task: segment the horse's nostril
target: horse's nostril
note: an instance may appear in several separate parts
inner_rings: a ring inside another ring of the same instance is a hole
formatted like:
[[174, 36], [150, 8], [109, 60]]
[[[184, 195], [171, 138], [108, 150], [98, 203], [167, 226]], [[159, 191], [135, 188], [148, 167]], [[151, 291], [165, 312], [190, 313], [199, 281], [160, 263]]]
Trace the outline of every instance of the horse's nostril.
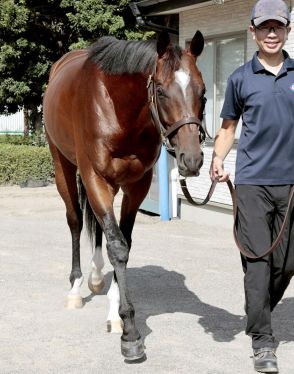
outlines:
[[185, 164], [185, 157], [184, 153], [180, 153], [179, 158], [179, 164]]

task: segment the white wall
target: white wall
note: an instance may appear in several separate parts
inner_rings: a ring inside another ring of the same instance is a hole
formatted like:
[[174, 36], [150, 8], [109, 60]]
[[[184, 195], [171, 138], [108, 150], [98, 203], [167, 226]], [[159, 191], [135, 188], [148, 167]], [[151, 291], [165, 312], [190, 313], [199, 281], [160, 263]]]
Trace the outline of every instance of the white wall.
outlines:
[[23, 111], [21, 111], [14, 114], [6, 116], [7, 115], [0, 115], [0, 134], [7, 133], [13, 134], [18, 133], [23, 134], [24, 130], [24, 116]]
[[[197, 8], [184, 12], [180, 13], [180, 30], [179, 41], [181, 46], [185, 48], [185, 43], [191, 39], [196, 31], [200, 30], [205, 38], [234, 34], [247, 31], [246, 54], [247, 61], [251, 59], [256, 49], [256, 44], [252, 39], [251, 34], [248, 30], [250, 23], [250, 18], [253, 5], [257, 2], [254, 0], [225, 0], [224, 5], [202, 5]], [[187, 184], [192, 196], [198, 198], [204, 198], [208, 191], [211, 182], [208, 174], [212, 152], [212, 146], [207, 145], [204, 149], [205, 161], [201, 171], [200, 177], [188, 179]], [[217, 186], [211, 201], [225, 206], [231, 204], [231, 198], [225, 183]], [[233, 149], [227, 157], [225, 163], [225, 168], [230, 171], [232, 181], [234, 181], [235, 167], [236, 150]], [[292, 27], [293, 31], [289, 34], [289, 39], [285, 46], [285, 50], [294, 58], [294, 11], [292, 11]], [[178, 194], [183, 196], [180, 186], [178, 186]], [[291, 0], [285, 2], [290, 6]]]

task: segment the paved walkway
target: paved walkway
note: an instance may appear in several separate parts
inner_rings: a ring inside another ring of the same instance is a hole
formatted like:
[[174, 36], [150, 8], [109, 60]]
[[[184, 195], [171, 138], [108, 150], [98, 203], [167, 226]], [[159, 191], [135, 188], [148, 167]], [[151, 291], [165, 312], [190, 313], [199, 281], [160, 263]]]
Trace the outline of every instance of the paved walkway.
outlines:
[[[245, 324], [242, 276], [238, 252], [233, 242], [231, 230], [226, 225], [201, 223], [201, 215], [198, 223], [179, 220], [164, 223], [158, 218], [139, 213], [133, 234], [133, 245], [128, 268], [128, 279], [132, 300], [135, 306], [137, 324], [145, 340], [147, 360], [140, 364], [125, 364], [120, 353], [120, 335], [106, 333], [106, 321], [108, 309], [107, 291], [111, 277], [111, 267], [105, 257], [106, 291], [100, 296], [92, 296], [85, 282], [82, 289], [85, 305], [81, 310], [68, 310], [64, 308], [65, 297], [69, 287], [68, 279], [71, 262], [70, 237], [65, 218], [65, 210], [54, 186], [40, 188], [0, 187], [0, 374], [16, 373], [21, 374], [111, 374], [156, 373], [191, 374], [248, 374], [253, 373], [249, 338], [243, 332]], [[292, 282], [281, 304], [277, 307], [273, 317], [274, 330], [280, 342], [278, 350], [280, 373], [289, 374], [294, 372], [293, 360], [294, 342], [294, 290]], [[86, 279], [92, 253], [85, 237], [82, 238], [82, 267]], [[195, 215], [200, 213], [195, 207]]]

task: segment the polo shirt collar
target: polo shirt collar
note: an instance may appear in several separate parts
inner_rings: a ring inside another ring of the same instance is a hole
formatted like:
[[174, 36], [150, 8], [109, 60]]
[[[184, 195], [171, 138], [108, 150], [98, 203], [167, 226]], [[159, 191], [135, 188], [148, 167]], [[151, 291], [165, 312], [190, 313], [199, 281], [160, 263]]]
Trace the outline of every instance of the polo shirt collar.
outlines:
[[259, 72], [264, 71], [266, 70], [263, 65], [262, 65], [258, 59], [258, 52], [255, 52], [255, 53], [252, 60], [252, 68], [254, 73], [258, 73]]
[[[263, 66], [258, 59], [258, 52], [255, 52], [255, 53], [252, 60], [252, 68], [254, 73], [256, 73], [267, 70]], [[284, 56], [285, 60], [282, 69], [284, 71], [290, 70], [294, 69], [294, 60], [290, 58], [289, 54], [284, 50], [283, 51]]]
[[290, 58], [289, 54], [285, 51], [283, 49], [283, 53], [285, 58], [284, 64], [284, 68], [287, 70], [291, 70], [294, 69], [294, 60], [291, 58]]

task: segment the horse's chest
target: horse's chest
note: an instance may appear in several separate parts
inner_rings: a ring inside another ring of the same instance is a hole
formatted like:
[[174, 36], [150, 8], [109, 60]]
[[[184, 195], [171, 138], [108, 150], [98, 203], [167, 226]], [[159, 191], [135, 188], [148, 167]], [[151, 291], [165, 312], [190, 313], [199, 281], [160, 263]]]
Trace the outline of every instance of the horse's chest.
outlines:
[[118, 155], [114, 153], [107, 151], [103, 154], [106, 157], [100, 158], [100, 162], [95, 164], [94, 169], [105, 178], [112, 181], [113, 183], [122, 185], [125, 184], [132, 183], [141, 179], [147, 171], [151, 169], [156, 161], [159, 151], [159, 147], [152, 149], [154, 147], [150, 146], [149, 152], [145, 152], [145, 149], [141, 150], [137, 149], [137, 153], [135, 150], [130, 150], [122, 155]]
[[133, 182], [142, 178], [146, 171], [146, 164], [144, 163], [134, 155], [130, 155], [122, 158], [113, 158], [111, 162], [111, 168], [107, 171], [108, 177], [114, 181], [114, 182], [122, 184], [127, 183]]
[[107, 138], [98, 137], [93, 144], [93, 146], [87, 147], [87, 152], [96, 172], [100, 173], [103, 177], [115, 183], [120, 184], [132, 183], [142, 178], [146, 172], [152, 168], [160, 152], [160, 137], [153, 125], [138, 131], [134, 126], [132, 131], [118, 131]]

